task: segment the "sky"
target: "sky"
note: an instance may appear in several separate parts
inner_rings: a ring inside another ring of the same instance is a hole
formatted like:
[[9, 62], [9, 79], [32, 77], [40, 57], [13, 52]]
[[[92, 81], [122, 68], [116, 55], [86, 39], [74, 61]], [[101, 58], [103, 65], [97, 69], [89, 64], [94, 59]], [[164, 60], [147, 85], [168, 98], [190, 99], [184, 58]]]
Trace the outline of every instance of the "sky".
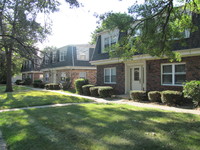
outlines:
[[[127, 12], [129, 7], [133, 4], [135, 0], [121, 0], [123, 1], [115, 0], [79, 0], [79, 2], [83, 4], [83, 7], [76, 8], [70, 9], [68, 4], [63, 0], [60, 0], [62, 4], [60, 7], [60, 11], [53, 14], [50, 17], [52, 21], [52, 35], [48, 36], [47, 40], [41, 44], [36, 45], [41, 49], [42, 49], [47, 46], [54, 46], [58, 48], [68, 45], [73, 44], [88, 44], [91, 40], [91, 34], [96, 28], [98, 24], [97, 23], [98, 19], [93, 15], [96, 14], [103, 14], [103, 13], [111, 11], [116, 12]], [[45, 19], [42, 17], [38, 19]], [[138, 0], [139, 2], [144, 0]]]

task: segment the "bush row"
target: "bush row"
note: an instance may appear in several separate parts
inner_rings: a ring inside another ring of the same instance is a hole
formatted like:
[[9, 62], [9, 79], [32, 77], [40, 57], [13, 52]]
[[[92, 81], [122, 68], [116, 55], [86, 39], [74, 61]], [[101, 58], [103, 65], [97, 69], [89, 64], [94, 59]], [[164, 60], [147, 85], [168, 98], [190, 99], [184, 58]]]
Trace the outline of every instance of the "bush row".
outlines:
[[18, 85], [31, 85], [32, 84], [32, 80], [29, 78], [27, 78], [23, 80], [16, 80], [15, 84]]
[[165, 91], [161, 91], [163, 92], [156, 91], [152, 91], [147, 93], [146, 91], [131, 91], [130, 94], [131, 99], [137, 101], [149, 101], [147, 100], [154, 102], [160, 102], [170, 105], [177, 105], [177, 104], [179, 105], [183, 103], [184, 101], [183, 93], [179, 91], [172, 91], [169, 90]]

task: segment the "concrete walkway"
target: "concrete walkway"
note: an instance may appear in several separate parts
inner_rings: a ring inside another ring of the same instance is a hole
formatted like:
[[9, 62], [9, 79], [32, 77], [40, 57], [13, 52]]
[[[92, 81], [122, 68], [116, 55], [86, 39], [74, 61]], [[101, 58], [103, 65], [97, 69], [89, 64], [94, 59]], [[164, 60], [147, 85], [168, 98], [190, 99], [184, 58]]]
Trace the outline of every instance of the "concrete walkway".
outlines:
[[[80, 95], [76, 94], [68, 93], [62, 91], [50, 90], [41, 89], [35, 88], [31, 88], [34, 90], [40, 91], [53, 92], [58, 93], [69, 96], [73, 96], [85, 98], [89, 99], [94, 101], [95, 102], [90, 102], [88, 103], [110, 103], [121, 104], [125, 104], [134, 106], [139, 107], [151, 108], [155, 108], [168, 111], [172, 111], [176, 112], [187, 113], [200, 115], [200, 110], [189, 109], [185, 109], [181, 108], [167, 106], [165, 105], [161, 105], [150, 103], [142, 103], [138, 102], [130, 101], [124, 99], [120, 99], [108, 100], [102, 98], [98, 98], [87, 96]], [[56, 104], [40, 106], [34, 106], [30, 107], [18, 108], [8, 109], [0, 110], [0, 114], [2, 112], [11, 111], [24, 110], [34, 108], [41, 108], [58, 107], [72, 105], [82, 104], [86, 104], [89, 102], [84, 103], [74, 103]]]

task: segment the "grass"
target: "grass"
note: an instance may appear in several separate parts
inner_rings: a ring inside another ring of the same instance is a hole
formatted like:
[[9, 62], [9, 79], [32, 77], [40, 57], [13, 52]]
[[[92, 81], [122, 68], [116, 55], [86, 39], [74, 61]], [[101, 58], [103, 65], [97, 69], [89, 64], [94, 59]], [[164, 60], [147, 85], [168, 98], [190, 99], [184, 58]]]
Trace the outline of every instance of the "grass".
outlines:
[[42, 91], [35, 91], [30, 89], [32, 88], [28, 87], [18, 86], [14, 86], [14, 92], [11, 92], [5, 93], [5, 86], [0, 86], [0, 110], [4, 109], [17, 108], [24, 107], [37, 106], [53, 104], [72, 103], [86, 102], [90, 102], [92, 101], [84, 98], [69, 96], [68, 96], [52, 92]]
[[53, 150], [57, 149], [62, 150], [76, 150], [74, 149], [83, 150], [127, 150], [131, 149], [138, 150], [200, 150], [199, 140], [200, 142], [200, 116], [196, 115], [171, 112], [154, 109], [140, 108], [127, 105], [111, 104], [82, 104], [80, 105], [72, 105], [64, 107], [37, 109], [23, 110], [12, 112], [3, 112], [0, 116], [0, 128], [2, 131], [4, 139], [7, 143], [9, 150]]

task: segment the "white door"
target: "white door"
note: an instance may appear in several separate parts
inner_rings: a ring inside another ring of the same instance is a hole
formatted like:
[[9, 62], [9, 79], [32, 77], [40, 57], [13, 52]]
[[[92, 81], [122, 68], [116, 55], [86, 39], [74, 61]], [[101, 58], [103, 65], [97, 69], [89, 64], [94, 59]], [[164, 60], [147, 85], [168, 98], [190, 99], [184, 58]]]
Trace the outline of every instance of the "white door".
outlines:
[[130, 90], [143, 90], [143, 78], [142, 67], [140, 66], [133, 66], [135, 67], [131, 67], [130, 70]]

